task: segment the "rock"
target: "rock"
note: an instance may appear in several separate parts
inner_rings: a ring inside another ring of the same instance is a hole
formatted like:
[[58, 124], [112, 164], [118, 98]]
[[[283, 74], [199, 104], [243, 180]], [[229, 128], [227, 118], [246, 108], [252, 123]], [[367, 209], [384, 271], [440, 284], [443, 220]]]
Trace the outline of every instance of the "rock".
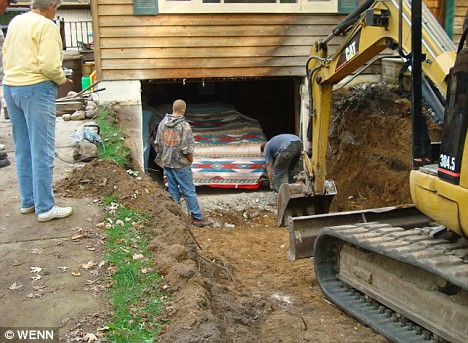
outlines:
[[96, 115], [96, 111], [92, 109], [91, 110], [87, 110], [85, 111], [85, 115], [87, 119], [91, 119], [95, 117]]
[[86, 118], [86, 113], [83, 111], [75, 111], [71, 116], [71, 120], [82, 120]]
[[71, 119], [71, 114], [67, 113], [68, 114], [63, 114], [62, 117], [63, 120], [66, 121], [70, 121]]
[[78, 93], [74, 91], [70, 91], [67, 93], [67, 97], [73, 97], [77, 95]]
[[86, 142], [82, 142], [78, 143], [74, 150], [73, 155], [74, 160], [76, 161], [89, 162], [95, 159], [97, 159], [98, 155], [98, 149], [96, 145], [92, 143]]
[[172, 257], [178, 261], [181, 261], [186, 259], [188, 254], [188, 249], [184, 246], [179, 244], [175, 244], [167, 248], [167, 255], [171, 257]]
[[100, 103], [100, 100], [98, 94], [94, 93], [91, 93], [91, 97], [93, 102], [97, 105], [101, 104]]
[[87, 101], [86, 107], [91, 107], [96, 108], [97, 106], [95, 102], [93, 101]]
[[187, 265], [183, 265], [179, 270], [179, 274], [181, 277], [189, 279], [190, 278], [194, 277], [197, 273], [196, 269], [192, 266]]

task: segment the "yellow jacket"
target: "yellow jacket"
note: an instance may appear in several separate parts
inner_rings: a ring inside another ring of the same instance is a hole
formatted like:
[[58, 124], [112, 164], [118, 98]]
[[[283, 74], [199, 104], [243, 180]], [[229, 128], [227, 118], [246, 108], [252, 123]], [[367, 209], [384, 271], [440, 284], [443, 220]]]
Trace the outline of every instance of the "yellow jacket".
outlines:
[[62, 66], [62, 50], [63, 48], [61, 38], [58, 28], [53, 21], [33, 12], [30, 12], [17, 16], [10, 22], [2, 51], [3, 55], [4, 73], [3, 84], [11, 86], [22, 86], [36, 84], [42, 82], [51, 80], [59, 85], [66, 82], [66, 78]]

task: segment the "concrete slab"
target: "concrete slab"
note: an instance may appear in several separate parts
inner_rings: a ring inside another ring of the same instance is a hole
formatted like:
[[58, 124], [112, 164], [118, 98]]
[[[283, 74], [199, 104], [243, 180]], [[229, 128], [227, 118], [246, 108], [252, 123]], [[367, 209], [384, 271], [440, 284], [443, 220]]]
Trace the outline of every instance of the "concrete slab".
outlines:
[[[61, 327], [60, 336], [66, 334], [73, 324], [72, 318], [78, 319], [97, 312], [107, 306], [106, 289], [98, 278], [103, 272], [99, 265], [102, 261], [104, 242], [104, 233], [94, 227], [101, 217], [101, 209], [90, 199], [73, 199], [56, 197], [56, 205], [73, 206], [74, 214], [67, 218], [43, 223], [39, 223], [35, 214], [24, 215], [20, 213], [20, 204], [11, 131], [11, 123], [1, 115], [0, 121], [0, 142], [5, 143], [11, 166], [0, 169], [0, 300], [0, 327]], [[77, 127], [86, 123], [85, 121], [63, 121], [59, 116], [57, 120], [56, 141], [56, 149], [57, 157], [55, 161], [54, 183], [68, 175], [73, 168], [78, 168], [85, 163], [71, 163], [75, 142], [69, 137], [76, 132]]]

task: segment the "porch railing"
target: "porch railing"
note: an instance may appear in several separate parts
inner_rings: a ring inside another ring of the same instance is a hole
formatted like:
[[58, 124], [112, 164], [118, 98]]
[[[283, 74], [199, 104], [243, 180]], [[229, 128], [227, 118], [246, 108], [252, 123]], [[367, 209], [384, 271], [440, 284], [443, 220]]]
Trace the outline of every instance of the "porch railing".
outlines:
[[81, 50], [93, 49], [92, 23], [91, 21], [64, 21], [63, 19], [57, 18], [56, 22], [60, 27], [64, 48], [72, 50], [76, 49]]

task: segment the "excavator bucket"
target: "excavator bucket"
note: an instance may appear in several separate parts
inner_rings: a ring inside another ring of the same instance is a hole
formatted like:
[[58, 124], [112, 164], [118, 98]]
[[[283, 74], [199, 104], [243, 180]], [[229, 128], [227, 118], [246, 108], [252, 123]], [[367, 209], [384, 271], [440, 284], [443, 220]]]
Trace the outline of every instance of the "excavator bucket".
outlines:
[[309, 215], [327, 213], [329, 210], [333, 198], [336, 194], [336, 188], [334, 182], [331, 180], [326, 180], [325, 187], [325, 195], [313, 195], [310, 185], [300, 182], [289, 184], [282, 184], [278, 193], [278, 201], [277, 206], [278, 210], [277, 215], [277, 226], [287, 226], [289, 217], [305, 216]]
[[288, 259], [295, 260], [314, 256], [314, 244], [320, 230], [326, 227], [332, 227], [350, 224], [376, 222], [388, 224], [395, 227], [407, 228], [422, 227], [427, 226], [431, 223], [431, 219], [429, 218], [412, 205], [397, 206], [345, 212], [331, 213], [312, 215], [299, 217], [289, 217], [288, 221], [289, 239], [289, 246]]

